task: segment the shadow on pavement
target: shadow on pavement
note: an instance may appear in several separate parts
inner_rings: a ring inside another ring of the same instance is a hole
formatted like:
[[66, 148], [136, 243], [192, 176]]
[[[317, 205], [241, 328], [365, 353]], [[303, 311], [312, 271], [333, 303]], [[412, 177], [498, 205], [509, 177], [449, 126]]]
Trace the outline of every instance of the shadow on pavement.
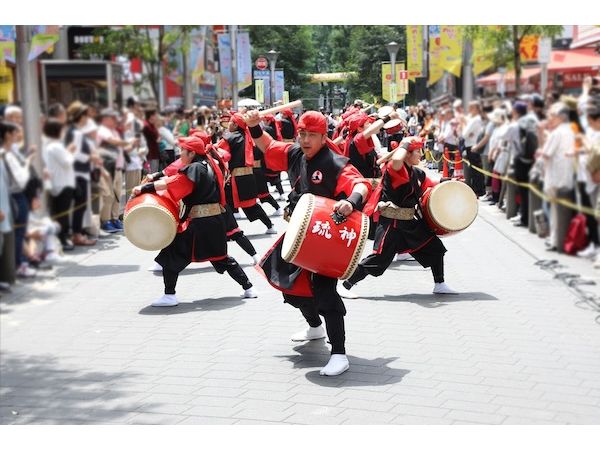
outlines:
[[61, 272], [60, 277], [77, 277], [94, 276], [92, 277], [115, 275], [130, 272], [136, 272], [140, 270], [140, 265], [134, 265], [93, 265], [87, 266], [74, 264], [71, 270]]
[[312, 383], [322, 386], [338, 387], [367, 386], [379, 386], [399, 383], [411, 370], [389, 368], [388, 364], [396, 360], [398, 358], [381, 358], [369, 359], [348, 355], [350, 366], [349, 370], [339, 376], [329, 377], [320, 375], [318, 370], [328, 363], [330, 355], [329, 347], [325, 344], [325, 338], [306, 342], [293, 348], [300, 355], [281, 355], [277, 357], [287, 359], [293, 363], [293, 367], [298, 369], [314, 367], [318, 369], [305, 374], [306, 379]]
[[126, 422], [125, 416], [148, 404], [136, 399], [141, 396], [118, 390], [118, 383], [135, 381], [139, 374], [135, 372], [109, 372], [76, 370], [62, 366], [60, 360], [55, 357], [46, 355], [27, 356], [3, 351], [0, 367], [2, 375], [0, 382], [1, 393], [0, 398], [0, 424], [67, 424]]
[[376, 297], [361, 297], [359, 293], [359, 299], [378, 301], [407, 302], [414, 303], [426, 308], [435, 308], [458, 302], [467, 301], [479, 301], [498, 300], [498, 298], [489, 294], [481, 292], [465, 292], [457, 295], [422, 294], [387, 295]]
[[180, 314], [199, 311], [218, 311], [239, 306], [246, 302], [240, 297], [222, 297], [220, 298], [213, 298], [198, 300], [191, 302], [180, 302], [177, 306], [171, 307], [156, 307], [148, 306], [141, 309], [138, 314], [145, 315], [169, 315]]

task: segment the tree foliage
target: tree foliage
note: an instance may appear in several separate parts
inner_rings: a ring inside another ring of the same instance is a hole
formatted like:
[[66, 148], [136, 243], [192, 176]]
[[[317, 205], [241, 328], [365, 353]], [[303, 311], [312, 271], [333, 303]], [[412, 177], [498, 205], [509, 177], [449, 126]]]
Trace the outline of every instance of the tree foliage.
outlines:
[[524, 37], [530, 35], [534, 35], [553, 38], [559, 35], [563, 30], [562, 25], [501, 25], [497, 26], [464, 26], [465, 38], [473, 40], [477, 38], [482, 38], [487, 47], [496, 49], [495, 56], [495, 66], [507, 66], [515, 69], [516, 92], [520, 93], [520, 81], [522, 70], [519, 49]]

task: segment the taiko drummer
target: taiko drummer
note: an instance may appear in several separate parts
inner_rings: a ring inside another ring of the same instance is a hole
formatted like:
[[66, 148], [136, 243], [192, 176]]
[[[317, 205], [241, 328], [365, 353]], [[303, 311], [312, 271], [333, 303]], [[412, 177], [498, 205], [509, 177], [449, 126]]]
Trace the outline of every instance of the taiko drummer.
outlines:
[[[346, 218], [355, 209], [360, 209], [370, 193], [371, 185], [327, 137], [327, 121], [323, 115], [315, 111], [308, 111], [301, 116], [298, 123], [299, 138], [298, 143], [277, 142], [259, 128], [260, 118], [257, 111], [250, 111], [246, 117], [250, 132], [258, 148], [265, 153], [265, 165], [273, 171], [287, 171], [292, 187], [286, 212], [290, 215], [303, 193], [308, 193], [337, 200], [332, 209]], [[269, 251], [260, 264], [270, 284], [282, 292], [285, 302], [299, 309], [308, 323], [308, 328], [292, 336], [293, 341], [302, 341], [323, 338], [325, 334], [320, 315], [324, 317], [327, 336], [331, 344], [331, 356], [327, 365], [320, 370], [321, 375], [338, 375], [349, 369], [349, 363], [346, 355], [344, 318], [346, 311], [344, 304], [336, 289], [338, 279], [307, 271], [284, 261], [280, 255], [283, 239], [279, 239], [276, 245]]]
[[373, 253], [362, 260], [353, 275], [343, 283], [342, 295], [346, 298], [356, 298], [354, 294], [346, 291], [369, 275], [381, 276], [392, 262], [396, 253], [409, 253], [424, 267], [431, 267], [434, 280], [433, 294], [457, 294], [444, 282], [444, 256], [446, 249], [441, 241], [417, 211], [421, 197], [428, 188], [435, 186], [436, 182], [427, 177], [424, 171], [417, 167], [421, 158], [422, 139], [410, 137], [404, 139], [385, 164], [382, 181], [372, 195], [363, 212], [368, 215], [378, 214]]
[[244, 290], [243, 296], [247, 298], [258, 297], [252, 284], [236, 260], [227, 254], [226, 222], [223, 214], [225, 201], [223, 175], [216, 161], [207, 154], [203, 141], [198, 137], [193, 136], [179, 139], [178, 144], [181, 149], [181, 167], [175, 175], [167, 177], [133, 188], [132, 195], [151, 193], [166, 189], [175, 202], [181, 200], [185, 206], [183, 229], [168, 246], [161, 250], [155, 261], [163, 267], [164, 295], [153, 303], [152, 306], [175, 306], [179, 303], [174, 293], [179, 273], [191, 262], [210, 261], [217, 272], [222, 274], [226, 271]]

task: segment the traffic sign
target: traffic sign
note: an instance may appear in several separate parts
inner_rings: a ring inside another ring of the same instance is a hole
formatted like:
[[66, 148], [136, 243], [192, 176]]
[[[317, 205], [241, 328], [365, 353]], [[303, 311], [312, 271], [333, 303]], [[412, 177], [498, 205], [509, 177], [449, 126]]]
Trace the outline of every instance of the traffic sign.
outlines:
[[258, 70], [264, 70], [268, 68], [268, 60], [264, 57], [261, 56], [257, 58], [255, 62], [255, 65]]

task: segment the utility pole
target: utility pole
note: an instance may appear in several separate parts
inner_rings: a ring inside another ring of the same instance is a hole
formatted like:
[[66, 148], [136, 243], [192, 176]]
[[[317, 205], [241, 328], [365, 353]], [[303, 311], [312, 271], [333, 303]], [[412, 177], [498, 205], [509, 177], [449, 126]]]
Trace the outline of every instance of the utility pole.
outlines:
[[193, 104], [193, 95], [192, 90], [191, 75], [189, 72], [189, 50], [190, 52], [189, 32], [185, 27], [182, 34], [182, 53], [183, 85], [183, 95], [184, 109], [188, 109], [192, 108]]
[[472, 41], [464, 39], [464, 43], [463, 74], [462, 83], [463, 81], [463, 87], [462, 91], [463, 95], [463, 104], [466, 111], [468, 105], [473, 99], [473, 69], [471, 60], [472, 58]]
[[232, 109], [237, 111], [238, 101], [238, 81], [237, 58], [237, 25], [230, 25], [230, 30], [231, 52], [232, 53], [231, 58], [232, 85]]
[[31, 26], [23, 25], [16, 25], [16, 63], [18, 86], [19, 99], [23, 110], [23, 131], [25, 139], [25, 144], [28, 149], [33, 145], [37, 148], [33, 161], [33, 167], [41, 178], [43, 171], [43, 166], [41, 154], [41, 114], [37, 67], [37, 63], [35, 60], [30, 62], [28, 58], [31, 45]]

